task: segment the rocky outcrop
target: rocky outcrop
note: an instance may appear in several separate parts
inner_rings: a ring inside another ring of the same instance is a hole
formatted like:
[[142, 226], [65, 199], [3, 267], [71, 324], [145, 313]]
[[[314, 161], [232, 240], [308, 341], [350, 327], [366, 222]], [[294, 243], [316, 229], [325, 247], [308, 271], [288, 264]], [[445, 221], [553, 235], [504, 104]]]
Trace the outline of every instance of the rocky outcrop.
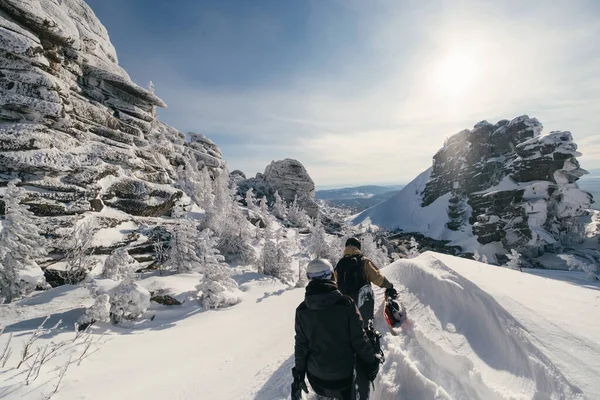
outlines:
[[[155, 107], [165, 107], [164, 102], [151, 91], [136, 85], [118, 64], [116, 54], [105, 29], [83, 0], [0, 0], [0, 187], [13, 178], [20, 178], [29, 195], [27, 202], [35, 214], [47, 216], [75, 214], [110, 206], [134, 215], [153, 216], [168, 214], [181, 194], [175, 187], [178, 177], [178, 167], [222, 169], [224, 165], [219, 148], [202, 134], [191, 133], [187, 136], [156, 119]], [[194, 157], [195, 163], [187, 162]]]
[[238, 183], [239, 194], [243, 195], [249, 188], [253, 188], [256, 195], [259, 198], [266, 196], [269, 202], [273, 202], [275, 192], [279, 192], [282, 198], [289, 203], [293, 202], [296, 197], [299, 204], [307, 213], [310, 217], [316, 217], [319, 212], [319, 208], [314, 199], [315, 193], [315, 186], [312, 179], [304, 167], [299, 161], [291, 159], [286, 159], [278, 161], [272, 161], [266, 168], [264, 174], [257, 174], [257, 176]]
[[[592, 203], [592, 195], [579, 189], [576, 182], [586, 171], [580, 168], [577, 158], [580, 154], [570, 132], [552, 132], [542, 136], [542, 125], [534, 118], [522, 116], [509, 121], [504, 119], [495, 124], [483, 121], [470, 130], [464, 130], [450, 137], [433, 158], [433, 166], [393, 198], [365, 212], [354, 221], [358, 223], [370, 219], [371, 223], [387, 227], [420, 232], [438, 239], [448, 239], [461, 243], [475, 243], [467, 237], [473, 237], [482, 246], [490, 244], [488, 253], [500, 245], [506, 250], [515, 249], [531, 258], [583, 240], [583, 227], [580, 220]], [[474, 251], [473, 244], [468, 244], [464, 251]]]

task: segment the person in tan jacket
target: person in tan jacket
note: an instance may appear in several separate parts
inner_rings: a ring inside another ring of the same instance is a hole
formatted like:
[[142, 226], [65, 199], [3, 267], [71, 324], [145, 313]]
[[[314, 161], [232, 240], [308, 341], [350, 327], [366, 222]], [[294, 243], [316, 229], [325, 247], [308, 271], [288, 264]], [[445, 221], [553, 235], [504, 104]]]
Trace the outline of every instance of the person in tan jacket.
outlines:
[[[350, 296], [360, 308], [358, 294], [362, 287], [371, 283], [386, 289], [386, 294], [391, 297], [396, 298], [398, 293], [394, 288], [392, 283], [384, 276], [371, 260], [361, 254], [361, 244], [359, 240], [355, 238], [349, 238], [346, 242], [342, 259], [337, 263], [334, 273], [334, 279], [338, 285], [339, 290], [345, 295]], [[369, 315], [363, 315], [363, 320], [368, 321], [373, 315], [372, 309]]]

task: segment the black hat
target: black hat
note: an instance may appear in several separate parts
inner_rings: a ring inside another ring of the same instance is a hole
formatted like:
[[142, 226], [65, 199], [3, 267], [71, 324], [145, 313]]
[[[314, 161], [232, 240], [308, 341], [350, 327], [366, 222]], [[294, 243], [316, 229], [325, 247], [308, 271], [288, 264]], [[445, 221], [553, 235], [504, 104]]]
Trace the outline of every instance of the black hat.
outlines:
[[355, 238], [350, 238], [346, 240], [345, 245], [347, 247], [349, 246], [353, 246], [359, 249], [360, 251], [361, 247], [361, 244], [359, 240]]

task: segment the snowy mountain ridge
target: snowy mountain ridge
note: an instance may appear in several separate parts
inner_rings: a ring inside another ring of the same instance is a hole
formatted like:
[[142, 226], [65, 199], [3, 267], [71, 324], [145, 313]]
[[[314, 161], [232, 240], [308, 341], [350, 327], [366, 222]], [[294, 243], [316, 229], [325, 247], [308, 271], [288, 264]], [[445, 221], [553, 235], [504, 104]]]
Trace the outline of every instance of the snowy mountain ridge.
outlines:
[[[493, 260], [513, 248], [531, 258], [582, 242], [584, 238], [581, 218], [586, 216], [592, 202], [592, 195], [578, 188], [576, 181], [587, 172], [580, 168], [577, 158], [580, 154], [570, 132], [553, 132], [541, 136], [542, 126], [535, 118], [521, 116], [510, 121], [504, 120], [493, 125], [485, 121], [479, 123], [471, 130], [464, 130], [449, 138], [442, 149], [433, 157], [433, 165], [392, 198], [360, 214], [353, 219], [354, 224], [367, 223], [387, 229], [401, 229], [407, 232], [420, 232], [435, 239], [448, 239], [470, 253], [475, 250], [486, 254]], [[600, 254], [594, 254], [596, 262], [600, 261]]]

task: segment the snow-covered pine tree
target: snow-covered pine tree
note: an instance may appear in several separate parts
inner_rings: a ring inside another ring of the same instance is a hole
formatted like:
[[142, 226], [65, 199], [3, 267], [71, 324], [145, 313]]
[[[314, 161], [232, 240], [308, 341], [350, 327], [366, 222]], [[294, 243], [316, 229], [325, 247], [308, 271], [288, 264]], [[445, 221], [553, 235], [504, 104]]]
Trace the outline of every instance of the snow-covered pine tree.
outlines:
[[310, 219], [307, 214], [305, 210], [300, 207], [297, 200], [297, 196], [295, 196], [293, 203], [289, 207], [288, 211], [287, 216], [288, 221], [295, 226], [300, 228], [304, 228], [308, 227], [310, 223]]
[[366, 233], [361, 236], [361, 251], [363, 255], [371, 260], [378, 268], [382, 268], [389, 263], [389, 258], [386, 250], [378, 246], [373, 235], [370, 233]]
[[419, 247], [418, 243], [414, 237], [411, 237], [410, 240], [407, 251], [407, 258], [414, 258], [420, 255], [418, 248]]
[[201, 264], [201, 259], [196, 252], [196, 246], [198, 239], [199, 233], [195, 225], [192, 221], [183, 219], [170, 228], [171, 238], [166, 266], [174, 270], [179, 273], [188, 273], [200, 270]]
[[303, 259], [299, 261], [299, 268], [298, 279], [296, 282], [295, 287], [297, 288], [301, 288], [306, 286], [308, 282], [308, 278], [306, 275], [306, 268], [308, 264], [308, 260], [304, 259]]
[[83, 281], [92, 269], [97, 265], [98, 261], [91, 257], [92, 242], [95, 234], [98, 229], [98, 225], [94, 216], [87, 216], [74, 222], [73, 232], [67, 241], [66, 258], [67, 262], [66, 267], [66, 277], [67, 283], [73, 284], [77, 284]]
[[5, 218], [3, 222], [3, 229], [0, 233], [0, 303], [4, 302], [9, 303], [16, 298], [27, 294], [34, 290], [36, 286], [45, 283], [44, 275], [36, 260], [43, 258], [47, 253], [44, 240], [40, 235], [33, 215], [22, 202], [26, 195], [25, 190], [17, 186], [19, 180], [13, 180], [8, 183], [4, 197], [5, 209]]
[[209, 172], [208, 167], [205, 166], [200, 172], [199, 180], [203, 189], [202, 200], [199, 205], [205, 210], [211, 209], [214, 205], [215, 197], [213, 193], [213, 188], [214, 184]]
[[329, 260], [334, 266], [342, 255], [337, 246], [332, 246], [320, 218], [316, 218], [311, 226], [309, 235], [305, 240], [305, 246], [307, 251], [312, 259], [319, 258], [323, 258]]
[[150, 301], [151, 295], [147, 290], [135, 282], [129, 281], [124, 281], [117, 286], [113, 295], [110, 299], [110, 315], [113, 322], [118, 323], [125, 319], [128, 320], [135, 320], [143, 315], [150, 305]]
[[268, 216], [268, 204], [266, 196], [264, 196], [260, 199], [259, 203], [259, 207], [260, 211], [263, 216], [264, 217]]
[[246, 191], [245, 195], [245, 199], [248, 210], [259, 213], [260, 212], [259, 208], [256, 203], [256, 197], [252, 188], [250, 188]]
[[275, 200], [274, 202], [272, 211], [274, 216], [279, 219], [284, 220], [286, 219], [288, 213], [288, 209], [286, 203], [281, 197], [278, 192], [279, 191], [276, 191], [274, 197], [275, 195]]
[[200, 234], [198, 238], [197, 254], [199, 255], [202, 265], [201, 270], [203, 277], [197, 288], [202, 292], [201, 301], [203, 307], [208, 308], [217, 308], [226, 307], [238, 303], [240, 299], [238, 286], [236, 281], [232, 279], [228, 265], [224, 263], [224, 257], [221, 255], [216, 247], [218, 241], [212, 236], [212, 232], [208, 229], [204, 229]]
[[486, 263], [486, 264], [488, 263], [488, 259], [486, 255], [484, 253], [481, 257], [481, 261], [482, 263]]
[[511, 252], [506, 254], [507, 258], [508, 256], [508, 261], [506, 265], [507, 266], [512, 269], [517, 269], [521, 271], [522, 271], [521, 262], [521, 254], [516, 251], [515, 249], [511, 249]]
[[244, 216], [236, 198], [235, 189], [230, 187], [230, 180], [227, 174], [222, 173], [214, 180], [214, 202], [212, 206], [206, 209], [207, 217], [205, 221], [204, 228], [210, 229], [219, 237], [218, 248], [227, 261], [233, 261], [238, 259], [247, 264], [254, 262], [255, 256], [254, 250], [250, 243], [252, 226]]
[[265, 242], [257, 262], [258, 272], [267, 275], [272, 276], [279, 279], [285, 283], [292, 283], [294, 278], [294, 273], [291, 267], [291, 258], [289, 255], [289, 244], [283, 237], [282, 231], [274, 226], [270, 226], [266, 228], [265, 237]]
[[179, 166], [177, 171], [178, 179], [178, 187], [183, 190], [185, 194], [189, 196], [192, 201], [201, 206], [203, 205], [205, 192], [211, 190], [210, 181], [208, 187], [205, 186], [206, 183], [198, 167], [198, 164], [195, 157], [188, 157], [183, 165]]
[[479, 250], [474, 250], [473, 258], [475, 261], [479, 261], [481, 260], [481, 256], [478, 251]]
[[85, 314], [80, 317], [78, 321], [78, 330], [84, 330], [90, 325], [96, 322], [108, 322], [110, 319], [110, 297], [107, 293], [103, 293], [96, 296], [94, 303], [90, 308], [86, 309]]
[[139, 268], [139, 264], [134, 258], [129, 255], [128, 251], [124, 248], [119, 248], [112, 252], [112, 254], [105, 260], [103, 272], [103, 277], [118, 281], [133, 280], [135, 271]]
[[598, 272], [598, 268], [595, 263], [593, 259], [590, 260], [583, 257], [572, 254], [559, 254], [558, 257], [565, 261], [571, 270], [575, 269], [580, 270], [586, 273], [586, 279], [594, 281], [599, 280], [598, 276], [595, 274]]

